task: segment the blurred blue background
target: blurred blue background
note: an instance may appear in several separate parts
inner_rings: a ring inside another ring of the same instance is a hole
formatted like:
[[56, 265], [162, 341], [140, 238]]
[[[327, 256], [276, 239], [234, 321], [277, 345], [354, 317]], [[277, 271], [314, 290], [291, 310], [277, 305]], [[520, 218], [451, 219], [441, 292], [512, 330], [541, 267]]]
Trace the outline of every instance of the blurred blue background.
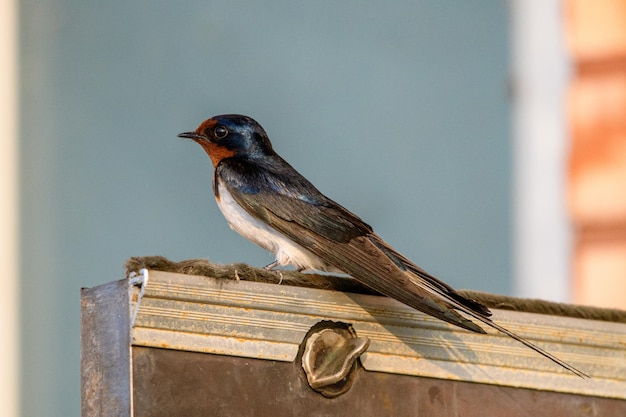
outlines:
[[211, 192], [212, 165], [198, 145], [175, 137], [216, 113], [244, 113], [263, 124], [277, 151], [323, 192], [359, 215], [400, 252], [454, 286], [507, 294], [512, 293], [511, 238], [511, 125], [508, 2], [462, 1], [398, 1], [384, 5], [373, 1], [332, 2], [246, 1], [213, 2], [26, 0], [20, 2], [21, 299], [22, 411], [24, 416], [76, 416], [80, 414], [79, 289], [123, 278], [122, 266], [127, 257], [159, 254], [177, 260], [202, 256], [221, 263], [241, 261], [262, 267], [274, 259], [230, 230], [218, 210]]

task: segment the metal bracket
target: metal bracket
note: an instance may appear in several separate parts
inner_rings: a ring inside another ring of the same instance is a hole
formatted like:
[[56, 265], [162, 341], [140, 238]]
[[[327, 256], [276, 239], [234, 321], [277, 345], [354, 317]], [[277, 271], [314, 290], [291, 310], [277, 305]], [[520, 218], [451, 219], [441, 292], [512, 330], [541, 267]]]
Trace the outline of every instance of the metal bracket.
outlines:
[[[149, 280], [149, 270], [144, 268], [139, 270], [139, 273], [133, 272], [129, 273], [129, 287], [131, 303], [133, 304], [133, 311], [131, 317], [130, 326], [132, 330], [135, 323], [137, 316], [141, 300], [145, 293], [145, 289]], [[139, 290], [136, 289], [139, 287]]]
[[352, 386], [359, 356], [365, 352], [369, 346], [370, 340], [366, 337], [358, 337], [350, 325], [328, 321], [323, 321], [313, 327], [305, 340], [305, 348], [302, 357], [302, 366], [306, 374], [308, 382], [311, 388], [325, 396], [331, 398], [336, 397], [348, 391]]

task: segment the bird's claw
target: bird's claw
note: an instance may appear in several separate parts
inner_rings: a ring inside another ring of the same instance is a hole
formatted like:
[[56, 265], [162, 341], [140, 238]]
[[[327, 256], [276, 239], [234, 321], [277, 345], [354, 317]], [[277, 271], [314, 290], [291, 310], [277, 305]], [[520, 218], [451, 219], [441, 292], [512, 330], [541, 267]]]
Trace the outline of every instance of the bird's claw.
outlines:
[[262, 268], [267, 271], [271, 271], [276, 267], [280, 264], [279, 263], [278, 260], [276, 260]]

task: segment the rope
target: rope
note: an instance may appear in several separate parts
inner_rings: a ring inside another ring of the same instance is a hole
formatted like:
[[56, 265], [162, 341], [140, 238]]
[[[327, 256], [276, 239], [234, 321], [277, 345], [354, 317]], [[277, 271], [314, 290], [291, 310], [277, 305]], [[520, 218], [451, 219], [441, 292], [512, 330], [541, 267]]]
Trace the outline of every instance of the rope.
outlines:
[[[148, 256], [146, 257], [132, 257], [126, 261], [125, 266], [127, 276], [132, 272], [137, 272], [142, 268], [167, 272], [204, 276], [222, 279], [238, 279], [255, 282], [260, 282], [356, 293], [371, 294], [377, 294], [352, 278], [345, 276], [323, 275], [311, 273], [305, 274], [290, 270], [270, 271], [250, 266], [242, 263], [228, 264], [219, 264], [213, 263], [206, 259], [192, 259], [175, 262], [161, 256]], [[534, 299], [525, 299], [468, 290], [460, 290], [457, 292], [466, 297], [471, 298], [490, 308], [542, 314], [613, 322], [626, 323], [626, 310], [609, 309], [560, 303]]]

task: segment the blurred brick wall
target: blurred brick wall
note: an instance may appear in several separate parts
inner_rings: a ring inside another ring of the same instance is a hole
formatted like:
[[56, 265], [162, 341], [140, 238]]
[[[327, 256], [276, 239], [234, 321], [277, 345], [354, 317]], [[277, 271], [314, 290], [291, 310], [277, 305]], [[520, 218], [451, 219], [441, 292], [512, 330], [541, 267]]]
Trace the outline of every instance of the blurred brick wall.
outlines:
[[570, 49], [574, 71], [568, 99], [569, 125], [571, 139], [568, 200], [569, 208], [574, 227], [575, 245], [573, 264], [574, 282], [574, 301], [578, 303], [626, 309], [626, 0], [565, 0], [566, 34]]

